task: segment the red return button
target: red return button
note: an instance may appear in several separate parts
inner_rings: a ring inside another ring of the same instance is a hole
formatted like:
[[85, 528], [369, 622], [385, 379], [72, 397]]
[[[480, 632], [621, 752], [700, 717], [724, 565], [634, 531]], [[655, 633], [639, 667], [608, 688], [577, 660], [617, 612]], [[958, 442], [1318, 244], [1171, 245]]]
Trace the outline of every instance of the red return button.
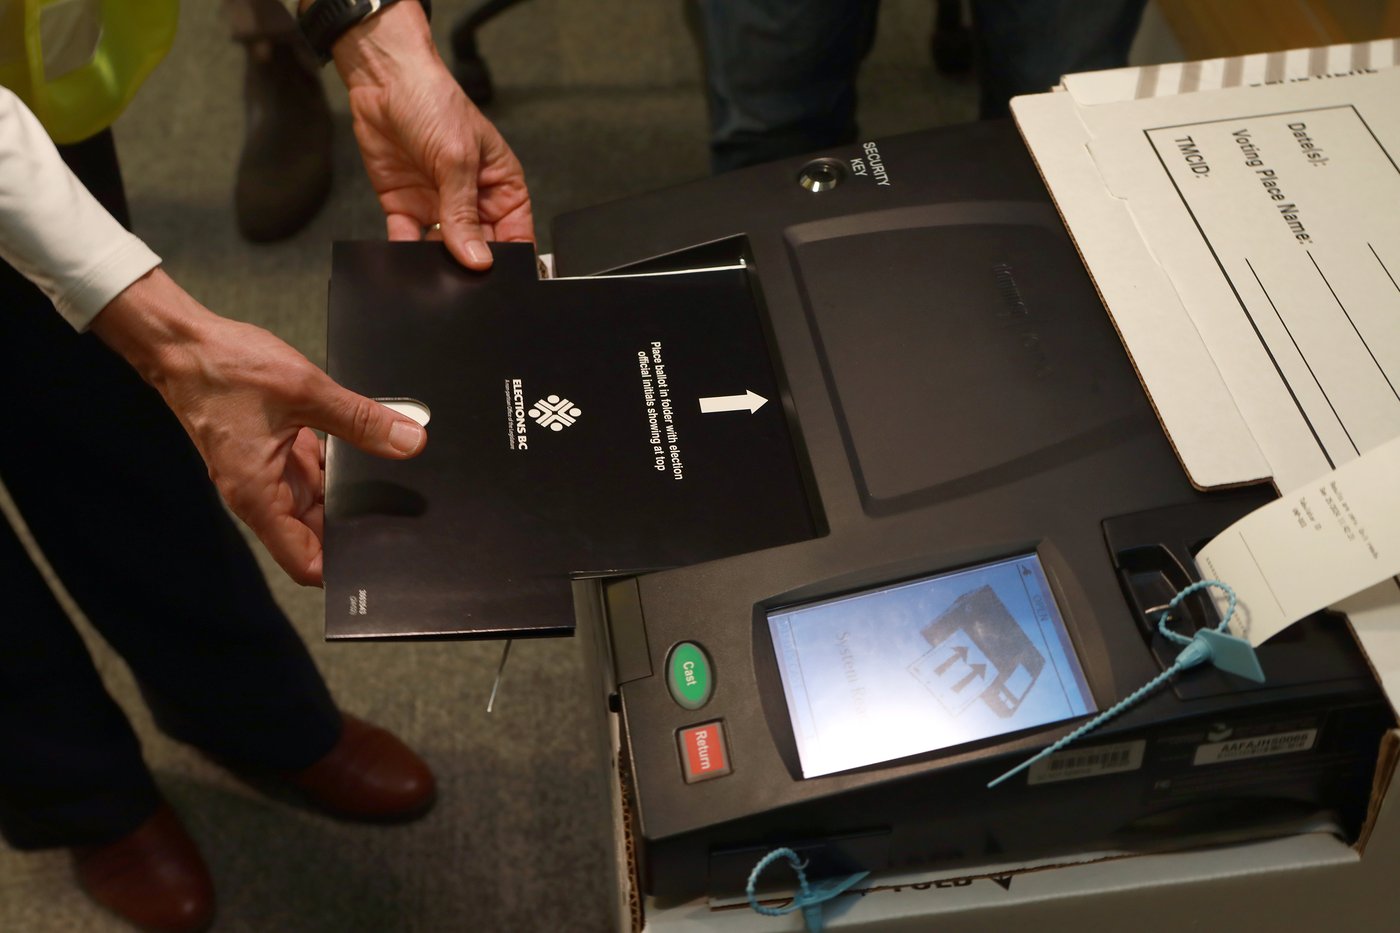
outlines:
[[729, 774], [732, 770], [728, 757], [722, 722], [714, 721], [680, 730], [678, 734], [684, 778], [688, 784]]

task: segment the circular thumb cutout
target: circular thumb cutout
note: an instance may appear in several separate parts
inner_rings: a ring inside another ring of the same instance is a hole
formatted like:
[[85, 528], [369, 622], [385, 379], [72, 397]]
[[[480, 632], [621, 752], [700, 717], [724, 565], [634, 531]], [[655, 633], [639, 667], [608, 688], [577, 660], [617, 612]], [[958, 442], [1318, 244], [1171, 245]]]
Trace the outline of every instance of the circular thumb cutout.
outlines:
[[430, 410], [427, 405], [417, 400], [408, 398], [379, 398], [374, 400], [396, 412], [412, 419], [422, 426], [426, 426], [431, 418]]

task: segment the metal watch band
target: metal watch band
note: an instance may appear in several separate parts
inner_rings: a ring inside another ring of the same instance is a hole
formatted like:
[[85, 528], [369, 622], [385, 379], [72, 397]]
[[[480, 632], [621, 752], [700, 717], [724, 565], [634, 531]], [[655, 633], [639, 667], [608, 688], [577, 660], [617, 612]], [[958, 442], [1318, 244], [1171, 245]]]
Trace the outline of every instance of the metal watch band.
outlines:
[[[323, 64], [331, 61], [333, 45], [344, 33], [368, 17], [393, 4], [397, 0], [315, 0], [298, 18], [298, 25], [305, 39]], [[426, 14], [431, 17], [431, 0], [419, 0]]]

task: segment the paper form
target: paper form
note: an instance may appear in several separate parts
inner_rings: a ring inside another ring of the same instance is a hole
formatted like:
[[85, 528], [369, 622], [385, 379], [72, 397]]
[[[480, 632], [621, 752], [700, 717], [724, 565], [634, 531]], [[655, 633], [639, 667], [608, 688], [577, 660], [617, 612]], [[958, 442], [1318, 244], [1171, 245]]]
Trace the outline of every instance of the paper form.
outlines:
[[[1016, 100], [1018, 120], [1189, 472], [1200, 485], [1247, 481], [1257, 469], [1243, 444], [1227, 435], [1245, 426], [1279, 488], [1292, 489], [1400, 434], [1400, 209], [1400, 107], [1400, 68], [1321, 81], [1230, 89], [1081, 107], [1060, 93]], [[1107, 200], [1131, 218], [1136, 242], [1124, 243], [1123, 232], [1084, 223], [1079, 199]], [[1240, 466], [1201, 470], [1200, 462], [1224, 449], [1233, 451]], [[1202, 346], [1225, 394], [1200, 391], [1207, 365], [1198, 355]], [[1151, 276], [1165, 277], [1171, 287], [1140, 287]], [[1079, 162], [1077, 175], [1061, 168]], [[1158, 321], [1143, 333], [1143, 319]]]
[[1376, 206], [1400, 203], [1400, 169], [1353, 105], [1180, 124], [1144, 130], [1159, 161], [1238, 302], [1241, 312], [1285, 384], [1330, 469], [1400, 433], [1400, 284], [1400, 242], [1393, 212]]

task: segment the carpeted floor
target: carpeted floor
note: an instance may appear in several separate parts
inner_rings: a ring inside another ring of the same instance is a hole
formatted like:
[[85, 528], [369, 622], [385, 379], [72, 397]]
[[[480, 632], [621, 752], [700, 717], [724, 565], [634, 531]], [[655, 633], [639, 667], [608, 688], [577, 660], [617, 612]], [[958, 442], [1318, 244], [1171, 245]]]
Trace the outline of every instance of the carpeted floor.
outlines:
[[[517, 644], [494, 715], [483, 710], [500, 650], [496, 644], [324, 644], [321, 591], [297, 588], [267, 561], [275, 589], [345, 707], [397, 730], [431, 759], [441, 780], [440, 806], [418, 825], [392, 828], [350, 826], [274, 804], [153, 729], [124, 665], [90, 637], [112, 692], [133, 717], [158, 780], [201, 844], [215, 875], [221, 901], [216, 930], [291, 933], [370, 931], [589, 931], [605, 929], [607, 896], [601, 888], [608, 835], [603, 751], [585, 739], [580, 644], [568, 639]], [[326, 74], [337, 116], [335, 188], [329, 206], [309, 228], [287, 243], [254, 247], [237, 239], [229, 207], [232, 178], [241, 138], [242, 52], [229, 42], [215, 3], [187, 2], [176, 47], [116, 128], [137, 229], [165, 259], [167, 270], [216, 311], [266, 326], [319, 362], [324, 352], [324, 303], [331, 240], [382, 236], [382, 221], [359, 166], [338, 81]], [[698, 56], [679, 0], [538, 0], [510, 12], [483, 32], [482, 46], [498, 82], [498, 99], [489, 111], [527, 168], [543, 248], [548, 248], [548, 221], [559, 212], [702, 176], [707, 164]], [[928, 62], [931, 0], [886, 0], [878, 42], [862, 78], [862, 125], [874, 137], [973, 117], [973, 85], [938, 79]], [[33, 933], [123, 930], [74, 889], [63, 853], [24, 855], [0, 847], [0, 930]], [[441, 48], [458, 2], [438, 0], [436, 23]]]

